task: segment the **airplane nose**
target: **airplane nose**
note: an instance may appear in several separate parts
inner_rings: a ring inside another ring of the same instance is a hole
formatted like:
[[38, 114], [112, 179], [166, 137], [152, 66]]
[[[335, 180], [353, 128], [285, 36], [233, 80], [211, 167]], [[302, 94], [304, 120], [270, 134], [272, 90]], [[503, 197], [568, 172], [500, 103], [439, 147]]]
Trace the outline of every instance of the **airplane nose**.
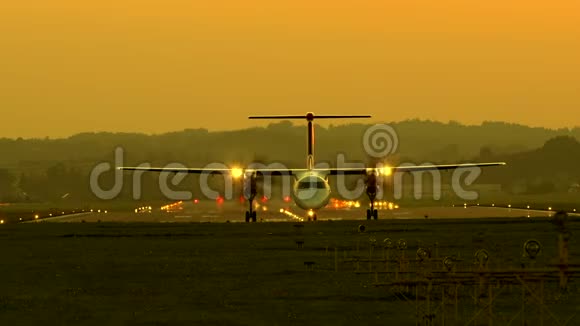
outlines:
[[297, 190], [296, 193], [296, 197], [300, 200], [305, 201], [309, 201], [316, 197], [317, 195], [317, 190], [315, 189], [305, 189], [303, 190]]

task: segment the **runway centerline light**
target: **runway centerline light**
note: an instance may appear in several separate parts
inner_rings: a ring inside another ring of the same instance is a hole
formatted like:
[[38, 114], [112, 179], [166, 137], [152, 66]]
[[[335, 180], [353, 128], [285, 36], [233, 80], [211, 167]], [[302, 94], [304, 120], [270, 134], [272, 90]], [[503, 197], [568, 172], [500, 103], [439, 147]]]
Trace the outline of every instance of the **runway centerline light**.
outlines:
[[394, 248], [393, 247], [394, 245], [392, 240], [389, 238], [385, 238], [383, 241], [384, 247], [388, 249]]
[[524, 243], [524, 252], [527, 256], [528, 257], [532, 259], [532, 260], [537, 258], [537, 257], [541, 251], [542, 247], [540, 243], [536, 240], [529, 240]]
[[474, 256], [479, 265], [482, 266], [486, 265], [489, 259], [489, 255], [488, 251], [484, 249], [481, 249], [477, 251]]
[[402, 239], [400, 239], [397, 243], [397, 248], [402, 251], [407, 249], [408, 246], [406, 240]]

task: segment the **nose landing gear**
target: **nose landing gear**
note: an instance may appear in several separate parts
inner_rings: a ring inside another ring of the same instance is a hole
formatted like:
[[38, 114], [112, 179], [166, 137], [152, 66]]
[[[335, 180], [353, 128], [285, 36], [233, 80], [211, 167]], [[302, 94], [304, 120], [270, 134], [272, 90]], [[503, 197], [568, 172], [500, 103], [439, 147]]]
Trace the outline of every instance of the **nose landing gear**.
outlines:
[[310, 210], [307, 215], [308, 215], [308, 221], [316, 221], [317, 219], [317, 215], [314, 211]]

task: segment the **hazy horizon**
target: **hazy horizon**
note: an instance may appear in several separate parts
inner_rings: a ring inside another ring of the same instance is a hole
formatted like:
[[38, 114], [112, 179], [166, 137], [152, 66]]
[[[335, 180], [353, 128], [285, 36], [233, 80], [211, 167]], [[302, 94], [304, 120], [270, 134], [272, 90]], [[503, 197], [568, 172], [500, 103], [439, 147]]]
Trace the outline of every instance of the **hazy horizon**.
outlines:
[[467, 2], [459, 0], [420, 0], [388, 3], [369, 0], [356, 2], [314, 1], [297, 0], [287, 3], [262, 0], [201, 2], [171, 0], [163, 2], [124, 0], [87, 3], [69, 0], [25, 0], [0, 3], [0, 27], [3, 31], [0, 55], [0, 103], [3, 121], [0, 137], [59, 138], [82, 132], [126, 132], [161, 133], [192, 128], [228, 130], [267, 125], [263, 122], [246, 120], [250, 114], [302, 114], [306, 112], [345, 114], [370, 114], [374, 116], [369, 122], [392, 121], [419, 118], [445, 122], [451, 120], [466, 124], [496, 121], [551, 128], [576, 127], [580, 121], [580, 2], [569, 0], [555, 2], [503, 1]]
[[[209, 132], [235, 132], [255, 128], [266, 128], [271, 125], [283, 122], [292, 124], [293, 127], [306, 127], [306, 123], [299, 120], [262, 120], [262, 123], [254, 123], [248, 126], [238, 128], [226, 129], [210, 129], [203, 127], [188, 127], [181, 129], [169, 129], [165, 131], [155, 132], [128, 130], [113, 131], [111, 130], [88, 130], [76, 132], [68, 135], [58, 136], [39, 136], [25, 137], [21, 136], [9, 137], [0, 135], [0, 139], [47, 139], [66, 139], [75, 135], [91, 133], [97, 134], [102, 133], [139, 134], [150, 136], [156, 136], [166, 134], [182, 132], [186, 130], [206, 130]], [[467, 124], [454, 120], [442, 121], [414, 118], [416, 119], [407, 119], [395, 121], [372, 121], [377, 119], [343, 120], [330, 120], [330, 122], [315, 122], [315, 124], [325, 128], [352, 125], [350, 124], [371, 125], [377, 123], [381, 123], [393, 125], [408, 122], [419, 122], [440, 124], [445, 125], [449, 125], [453, 123], [458, 123], [462, 126], [471, 127], [480, 127], [487, 123], [494, 124], [505, 124], [535, 129], [537, 128], [552, 131], [558, 131], [563, 130], [572, 131], [580, 128], [580, 125], [573, 127], [568, 127], [552, 128], [540, 126], [532, 126], [523, 124], [504, 121], [482, 121], [481, 123]]]
[[[201, 125], [184, 125], [183, 123], [172, 125], [158, 125], [154, 128], [149, 128], [145, 126], [134, 126], [130, 122], [125, 129], [113, 128], [108, 129], [104, 128], [100, 129], [96, 128], [92, 129], [71, 128], [67, 128], [68, 133], [63, 130], [49, 135], [38, 134], [38, 131], [26, 129], [17, 131], [12, 134], [6, 134], [6, 128], [0, 129], [0, 138], [17, 139], [17, 138], [30, 139], [42, 139], [46, 138], [55, 139], [64, 139], [78, 134], [89, 133], [131, 133], [151, 135], [157, 135], [187, 130], [204, 129], [210, 132], [220, 132], [235, 131], [258, 127], [263, 127], [283, 121], [289, 122], [296, 126], [306, 125], [305, 121], [297, 120], [249, 120], [245, 114], [240, 121], [239, 126], [228, 126], [221, 128], [218, 126], [214, 128]], [[375, 124], [379, 123], [394, 124], [409, 121], [429, 121], [444, 124], [455, 122], [465, 126], [480, 126], [486, 123], [503, 123], [517, 125], [530, 128], [538, 128], [550, 130], [559, 130], [566, 129], [570, 130], [580, 128], [580, 122], [574, 125], [564, 126], [553, 126], [535, 125], [527, 124], [515, 121], [495, 120], [482, 120], [478, 122], [468, 123], [454, 119], [444, 120], [420, 118], [419, 117], [388, 121], [378, 119], [374, 117], [367, 119], [358, 119], [354, 120], [342, 119], [330, 120], [322, 121], [318, 120], [314, 124], [327, 128], [331, 126], [338, 126], [352, 124]], [[319, 114], [339, 114], [331, 111], [332, 112], [319, 112]], [[290, 112], [287, 114], [295, 114], [299, 115], [307, 112]], [[350, 114], [363, 114], [366, 112], [350, 112]]]

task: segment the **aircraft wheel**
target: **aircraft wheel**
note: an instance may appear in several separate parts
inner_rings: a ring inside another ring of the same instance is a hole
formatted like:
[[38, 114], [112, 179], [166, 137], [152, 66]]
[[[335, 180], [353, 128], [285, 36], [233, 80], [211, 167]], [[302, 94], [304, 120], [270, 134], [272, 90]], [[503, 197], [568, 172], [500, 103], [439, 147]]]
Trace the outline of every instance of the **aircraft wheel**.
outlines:
[[249, 211], [246, 211], [245, 216], [245, 220], [246, 222], [250, 222], [250, 215]]
[[252, 222], [256, 222], [257, 220], [257, 214], [254, 210], [254, 212], [252, 212], [251, 216]]
[[378, 219], [378, 210], [375, 209], [373, 213], [373, 217], [375, 221], [376, 220]]
[[371, 218], [371, 210], [369, 209], [367, 209], [366, 214], [367, 220], [370, 220]]
[[313, 216], [313, 221], [316, 221], [317, 220], [317, 216], [315, 213]]

